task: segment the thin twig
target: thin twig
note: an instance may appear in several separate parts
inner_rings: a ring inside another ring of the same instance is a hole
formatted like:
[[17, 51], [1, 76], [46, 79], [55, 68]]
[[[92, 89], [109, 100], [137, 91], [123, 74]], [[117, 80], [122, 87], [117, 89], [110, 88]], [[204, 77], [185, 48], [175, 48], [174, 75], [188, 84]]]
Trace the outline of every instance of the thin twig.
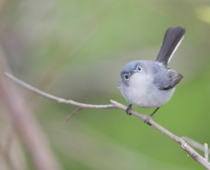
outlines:
[[[199, 150], [203, 152], [204, 152], [204, 145], [203, 145], [196, 141], [188, 137], [182, 136], [184, 137], [180, 137], [184, 140], [190, 145], [194, 148]], [[208, 149], [208, 154], [210, 154], [210, 149]]]
[[83, 108], [81, 107], [78, 108], [71, 113], [65, 120], [66, 123], [73, 115], [74, 115]]
[[205, 158], [209, 163], [209, 159], [208, 148], [208, 144], [206, 143], [204, 143], [204, 152]]
[[20, 85], [28, 89], [29, 90], [34, 92], [38, 94], [48, 98], [56, 101], [60, 103], [70, 104], [73, 105], [84, 108], [103, 109], [116, 108], [114, 105], [95, 105], [80, 103], [76, 102], [72, 100], [68, 100], [54, 96], [50, 94], [44, 92], [38, 89], [31, 86], [20, 80], [8, 73], [5, 73], [7, 77], [8, 77]]
[[[50, 99], [56, 100], [57, 101], [61, 103], [64, 103], [74, 105], [80, 107], [76, 110], [75, 111], [77, 112], [79, 108], [87, 108], [100, 109], [117, 108], [121, 109], [126, 110], [127, 107], [115, 101], [111, 100], [109, 101], [113, 104], [111, 105], [92, 105], [81, 103], [76, 102], [72, 100], [67, 100], [48, 94], [37, 89], [25, 83], [11, 75], [7, 73], [6, 74], [7, 76], [22, 86], [32, 91]], [[210, 163], [200, 155], [192, 148], [181, 138], [180, 138], [167, 130], [151, 119], [150, 122], [150, 124], [154, 126], [156, 129], [160, 131], [165, 135], [169, 137], [180, 144], [182, 149], [186, 151], [194, 160], [198, 162], [202, 165], [207, 169], [210, 170]], [[147, 117], [147, 115], [143, 115], [134, 111], [135, 110], [131, 110], [130, 113], [131, 113], [135, 116], [136, 116], [142, 120], [145, 121]]]

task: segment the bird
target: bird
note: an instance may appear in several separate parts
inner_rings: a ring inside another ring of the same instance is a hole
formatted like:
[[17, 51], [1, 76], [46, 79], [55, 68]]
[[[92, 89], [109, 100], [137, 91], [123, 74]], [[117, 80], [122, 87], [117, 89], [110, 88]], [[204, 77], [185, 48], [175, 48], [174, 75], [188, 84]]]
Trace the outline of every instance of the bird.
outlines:
[[169, 63], [173, 55], [182, 41], [184, 37], [186, 30], [181, 27], [171, 27], [166, 30], [163, 41], [162, 45], [158, 54], [155, 61], [145, 60], [138, 60], [132, 61], [126, 64], [122, 69], [120, 73], [120, 80], [118, 84], [118, 89], [119, 87], [121, 93], [126, 100], [129, 104], [126, 110], [126, 113], [131, 116], [130, 109], [132, 109], [132, 105], [143, 108], [156, 108], [153, 113], [146, 118], [145, 121], [148, 125], [152, 125], [149, 122], [160, 107], [167, 103], [171, 98], [175, 90], [175, 86], [180, 82], [183, 77], [180, 73], [168, 67], [168, 63]]

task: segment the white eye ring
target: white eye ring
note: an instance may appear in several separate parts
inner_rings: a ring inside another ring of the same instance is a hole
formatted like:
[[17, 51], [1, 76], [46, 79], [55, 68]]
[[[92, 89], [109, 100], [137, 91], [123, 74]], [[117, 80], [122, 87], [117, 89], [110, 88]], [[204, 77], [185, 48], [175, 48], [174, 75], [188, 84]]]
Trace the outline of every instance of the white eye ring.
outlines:
[[142, 68], [139, 66], [137, 66], [136, 69], [139, 73], [140, 72], [142, 71]]
[[129, 75], [125, 74], [124, 77], [127, 81], [129, 79]]

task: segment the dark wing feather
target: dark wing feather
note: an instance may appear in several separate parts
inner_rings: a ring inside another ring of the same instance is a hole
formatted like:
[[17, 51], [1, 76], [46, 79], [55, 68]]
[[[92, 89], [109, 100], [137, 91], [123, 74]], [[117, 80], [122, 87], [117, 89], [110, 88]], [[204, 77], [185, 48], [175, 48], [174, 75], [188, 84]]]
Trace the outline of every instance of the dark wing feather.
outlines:
[[183, 77], [181, 74], [171, 69], [168, 69], [168, 74], [169, 72], [170, 81], [167, 83], [168, 84], [163, 87], [163, 90], [167, 90], [172, 88], [176, 86], [175, 85], [179, 83]]

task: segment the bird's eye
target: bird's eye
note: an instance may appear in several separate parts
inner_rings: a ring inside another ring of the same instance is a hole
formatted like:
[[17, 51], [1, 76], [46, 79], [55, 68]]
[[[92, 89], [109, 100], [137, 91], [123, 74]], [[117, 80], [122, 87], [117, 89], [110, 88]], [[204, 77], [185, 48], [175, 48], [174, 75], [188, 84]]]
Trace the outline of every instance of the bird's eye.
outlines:
[[141, 70], [142, 70], [140, 66], [136, 66], [138, 67], [136, 68], [139, 73]]
[[129, 78], [130, 77], [126, 74], [125, 76], [124, 74], [125, 79], [128, 80]]

